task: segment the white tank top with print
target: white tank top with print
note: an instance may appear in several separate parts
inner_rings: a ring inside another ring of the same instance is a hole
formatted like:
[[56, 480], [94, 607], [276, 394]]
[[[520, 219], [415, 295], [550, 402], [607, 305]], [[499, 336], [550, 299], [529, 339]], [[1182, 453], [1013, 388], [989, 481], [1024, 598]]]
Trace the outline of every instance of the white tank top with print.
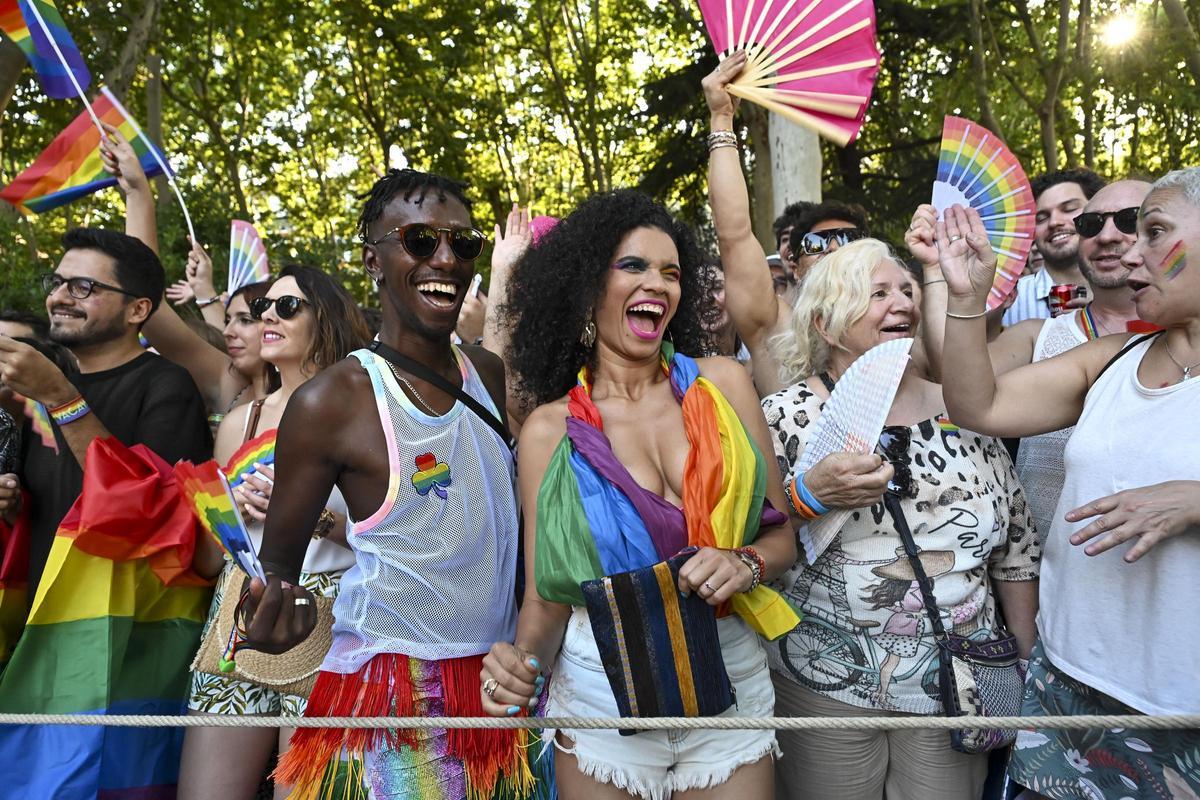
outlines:
[[[367, 349], [352, 352], [370, 376], [389, 454], [391, 477], [382, 506], [367, 519], [351, 522], [347, 538], [356, 562], [344, 575], [334, 609], [333, 643], [322, 667], [343, 674], [356, 672], [377, 653], [399, 653], [428, 660], [463, 657], [486, 652], [495, 641], [512, 641], [515, 634], [515, 576], [518, 541], [518, 510], [515, 488], [515, 467], [511, 452], [495, 431], [460, 401], [443, 416], [433, 417], [418, 409], [400, 387], [386, 361]], [[463, 390], [495, 414], [495, 405], [472, 364], [457, 347], [453, 349], [461, 370]]]

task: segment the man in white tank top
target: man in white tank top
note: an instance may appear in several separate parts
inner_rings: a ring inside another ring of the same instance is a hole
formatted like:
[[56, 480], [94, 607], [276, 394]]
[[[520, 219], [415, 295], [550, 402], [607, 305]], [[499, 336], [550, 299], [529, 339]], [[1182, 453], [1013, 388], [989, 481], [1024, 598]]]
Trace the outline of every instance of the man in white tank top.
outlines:
[[[267, 652], [283, 652], [305, 639], [317, 624], [311, 596], [296, 583], [307, 541], [333, 485], [342, 490], [352, 523], [346, 536], [357, 563], [345, 574], [334, 610], [333, 640], [306, 712], [314, 716], [371, 715], [482, 716], [477, 663], [493, 641], [512, 639], [515, 631], [515, 584], [518, 538], [513, 459], [507, 442], [484, 417], [504, 419], [505, 381], [501, 359], [480, 347], [453, 347], [451, 337], [485, 239], [474, 227], [462, 184], [437, 175], [392, 169], [373, 186], [359, 220], [364, 267], [378, 288], [382, 312], [379, 351], [361, 350], [317, 375], [295, 394], [279, 426], [275, 491], [265, 527], [261, 558], [269, 579], [265, 587], [254, 585], [247, 607], [248, 643]], [[360, 763], [374, 798], [410, 797], [432, 769], [444, 798], [458, 800], [470, 792], [487, 797], [498, 782], [518, 796], [532, 783], [523, 756], [524, 733], [497, 737], [472, 731], [398, 731], [346, 743], [340, 730], [301, 729], [275, 776], [302, 796], [316, 789], [339, 758]], [[441, 389], [434, 376], [462, 392]]]

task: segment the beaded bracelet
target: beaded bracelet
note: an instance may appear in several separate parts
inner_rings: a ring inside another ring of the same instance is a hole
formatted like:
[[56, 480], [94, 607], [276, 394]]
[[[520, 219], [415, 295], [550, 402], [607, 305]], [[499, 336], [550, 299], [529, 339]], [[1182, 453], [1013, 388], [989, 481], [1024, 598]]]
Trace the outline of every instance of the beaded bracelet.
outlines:
[[73, 399], [56, 407], [48, 409], [48, 413], [57, 425], [62, 426], [78, 420], [90, 413], [91, 409], [82, 395], [78, 395]]
[[800, 473], [788, 483], [788, 494], [790, 503], [799, 516], [806, 520], [813, 520], [825, 514], [829, 511], [808, 489], [804, 482], [804, 473]]

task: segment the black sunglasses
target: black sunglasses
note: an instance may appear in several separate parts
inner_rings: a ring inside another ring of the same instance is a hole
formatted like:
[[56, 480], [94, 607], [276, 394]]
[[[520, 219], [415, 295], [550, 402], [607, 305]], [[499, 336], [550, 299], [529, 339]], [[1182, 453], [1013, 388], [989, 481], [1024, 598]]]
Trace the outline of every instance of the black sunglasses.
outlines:
[[271, 306], [275, 306], [277, 316], [282, 320], [291, 320], [300, 310], [302, 305], [307, 304], [307, 301], [299, 297], [287, 295], [276, 298], [262, 297], [256, 298], [249, 303], [250, 315], [255, 320], [261, 321], [263, 316]]
[[378, 238], [367, 243], [375, 246], [394, 234], [407, 252], [415, 258], [424, 259], [433, 255], [436, 251], [443, 233], [447, 236], [452, 252], [461, 261], [473, 261], [481, 254], [486, 238], [482, 232], [473, 228], [439, 228], [423, 223], [415, 223], [393, 228]]
[[[802, 255], [819, 255], [828, 251], [831, 242], [835, 242], [839, 247], [866, 237], [864, 232], [856, 228], [838, 228], [823, 231], [806, 233], [802, 238], [800, 250]], [[793, 253], [793, 258], [798, 254]]]
[[912, 435], [911, 429], [903, 426], [887, 426], [882, 431], [879, 443], [879, 447], [885, 460], [893, 464], [894, 474], [887, 487], [891, 491], [905, 497], [915, 497], [909, 451]]
[[1085, 212], [1078, 215], [1073, 220], [1075, 228], [1079, 235], [1085, 238], [1091, 238], [1097, 236], [1103, 229], [1108, 218], [1112, 218], [1117, 229], [1122, 233], [1128, 235], [1136, 235], [1139, 207], [1128, 207], [1117, 211], [1107, 212]]
[[62, 285], [66, 283], [69, 296], [78, 299], [86, 299], [97, 289], [112, 291], [131, 297], [139, 298], [140, 296], [120, 288], [93, 279], [81, 277], [65, 278], [55, 273], [48, 273], [41, 276], [41, 284], [44, 291], [47, 296], [53, 293]]

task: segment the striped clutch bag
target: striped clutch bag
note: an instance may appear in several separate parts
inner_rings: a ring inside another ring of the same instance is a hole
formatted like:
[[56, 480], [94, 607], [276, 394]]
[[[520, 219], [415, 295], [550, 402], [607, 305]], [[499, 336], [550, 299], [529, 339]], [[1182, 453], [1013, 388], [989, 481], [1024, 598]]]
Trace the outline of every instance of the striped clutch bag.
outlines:
[[[622, 717], [715, 716], [729, 708], [734, 702], [733, 690], [724, 665], [717, 630], [715, 609], [694, 592], [685, 598], [678, 590], [678, 570], [696, 551], [690, 547], [669, 560], [641, 569], [581, 583], [592, 629], [609, 682]], [[637, 731], [621, 730], [624, 736]]]

